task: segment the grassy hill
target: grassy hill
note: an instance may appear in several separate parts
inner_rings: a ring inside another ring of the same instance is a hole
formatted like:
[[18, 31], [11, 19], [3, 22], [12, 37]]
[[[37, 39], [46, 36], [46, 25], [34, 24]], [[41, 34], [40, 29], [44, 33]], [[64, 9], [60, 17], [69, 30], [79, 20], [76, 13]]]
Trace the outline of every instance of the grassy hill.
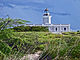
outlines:
[[[8, 49], [6, 50], [3, 49], [3, 50], [0, 49], [1, 52], [9, 57], [11, 57], [11, 55], [13, 55], [18, 56], [20, 58], [19, 56], [24, 56], [26, 54], [30, 54], [34, 53], [38, 51], [43, 51], [43, 52], [40, 59], [40, 60], [44, 59], [43, 60], [50, 58], [52, 59], [63, 60], [80, 60], [80, 33], [78, 32], [68, 32], [61, 34], [53, 34], [49, 32], [13, 32], [13, 36], [14, 35], [12, 38], [10, 37], [11, 40], [9, 40], [3, 44], [6, 44], [10, 47], [5, 47]], [[0, 48], [4, 48], [2, 47], [0, 47]], [[14, 54], [16, 53], [17, 55]], [[8, 55], [9, 53], [10, 55]]]

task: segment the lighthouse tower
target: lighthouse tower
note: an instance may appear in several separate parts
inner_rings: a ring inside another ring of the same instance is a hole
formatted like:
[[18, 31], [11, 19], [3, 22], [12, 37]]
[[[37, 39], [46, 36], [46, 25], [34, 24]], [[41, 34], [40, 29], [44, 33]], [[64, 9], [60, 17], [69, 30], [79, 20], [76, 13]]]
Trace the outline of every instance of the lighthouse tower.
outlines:
[[51, 24], [51, 17], [49, 12], [47, 8], [44, 10], [43, 19], [43, 24]]

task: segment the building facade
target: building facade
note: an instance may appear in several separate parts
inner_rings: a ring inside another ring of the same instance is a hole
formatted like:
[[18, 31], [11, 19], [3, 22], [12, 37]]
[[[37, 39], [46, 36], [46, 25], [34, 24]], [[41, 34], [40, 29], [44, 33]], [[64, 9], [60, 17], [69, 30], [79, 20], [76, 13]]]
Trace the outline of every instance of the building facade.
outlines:
[[44, 10], [43, 19], [43, 24], [28, 24], [25, 26], [45, 26], [46, 27], [47, 26], [49, 30], [49, 32], [55, 33], [58, 34], [59, 32], [59, 34], [63, 32], [70, 32], [70, 24], [52, 24], [51, 21], [51, 17], [52, 17], [49, 12], [47, 8]]

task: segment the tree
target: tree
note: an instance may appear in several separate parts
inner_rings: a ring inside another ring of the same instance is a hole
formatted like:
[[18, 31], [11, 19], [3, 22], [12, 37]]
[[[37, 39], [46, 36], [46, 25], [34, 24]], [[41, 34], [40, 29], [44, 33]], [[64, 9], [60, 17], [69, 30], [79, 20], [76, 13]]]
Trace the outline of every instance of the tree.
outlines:
[[7, 18], [3, 19], [5, 18], [0, 18], [0, 30], [4, 30], [4, 29], [16, 26], [25, 24], [26, 22], [30, 22], [25, 20], [19, 19], [12, 19], [9, 17]]

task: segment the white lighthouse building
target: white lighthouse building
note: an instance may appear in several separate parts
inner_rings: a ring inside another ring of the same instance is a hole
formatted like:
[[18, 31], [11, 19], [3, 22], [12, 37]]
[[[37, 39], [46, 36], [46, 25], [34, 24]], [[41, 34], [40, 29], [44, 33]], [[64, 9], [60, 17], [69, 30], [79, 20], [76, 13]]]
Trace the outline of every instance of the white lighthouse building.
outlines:
[[51, 24], [51, 17], [49, 12], [47, 8], [46, 8], [43, 15], [43, 24]]
[[63, 32], [70, 32], [70, 24], [52, 24], [51, 21], [51, 17], [52, 17], [49, 12], [47, 8], [44, 10], [43, 19], [43, 24], [28, 24], [25, 26], [45, 26], [46, 27], [47, 26], [49, 30], [49, 32], [55, 33], [58, 34], [59, 32], [59, 34]]

